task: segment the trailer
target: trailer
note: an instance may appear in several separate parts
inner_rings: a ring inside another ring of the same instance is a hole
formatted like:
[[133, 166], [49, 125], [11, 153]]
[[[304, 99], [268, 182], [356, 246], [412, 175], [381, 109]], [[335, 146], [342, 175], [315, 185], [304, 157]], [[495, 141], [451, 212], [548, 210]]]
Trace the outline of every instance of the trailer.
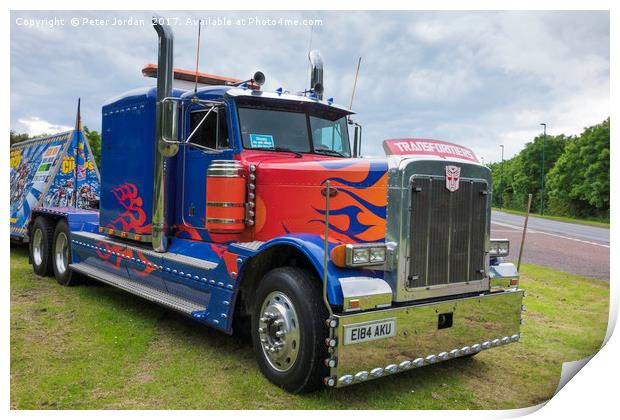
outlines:
[[75, 129], [58, 134], [27, 140], [10, 146], [10, 233], [12, 241], [29, 242], [28, 226], [32, 220], [32, 210], [38, 207], [72, 207], [84, 209], [98, 209], [100, 180], [97, 166], [81, 125], [79, 103]]
[[[339, 388], [477, 353], [519, 341], [523, 294], [515, 266], [502, 260], [509, 252], [509, 241], [490, 238], [492, 180], [490, 171], [469, 148], [445, 141], [406, 138], [385, 140], [386, 158], [361, 158], [361, 127], [352, 121], [353, 112], [324, 97], [323, 64], [318, 53], [311, 54], [311, 87], [296, 94], [280, 88], [272, 92], [261, 90], [266, 77], [259, 72], [246, 81], [183, 90], [173, 88], [172, 29], [157, 20], [153, 25], [159, 36], [157, 87], [133, 90], [106, 102], [102, 109], [102, 181], [99, 212], [45, 206], [35, 209], [28, 230], [45, 238], [31, 252], [34, 271], [43, 275], [51, 270], [60, 284], [71, 285], [84, 275], [158, 303], [227, 334], [248, 327], [259, 367], [268, 380], [294, 394], [323, 386]], [[349, 127], [355, 127], [351, 146]]]

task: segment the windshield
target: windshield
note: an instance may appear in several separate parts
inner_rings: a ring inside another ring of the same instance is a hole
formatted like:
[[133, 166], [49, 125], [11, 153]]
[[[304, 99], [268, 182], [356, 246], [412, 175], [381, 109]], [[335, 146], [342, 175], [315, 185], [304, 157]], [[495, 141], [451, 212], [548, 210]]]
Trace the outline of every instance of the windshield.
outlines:
[[[314, 153], [335, 156], [350, 157], [350, 150], [346, 117], [341, 117], [304, 112], [281, 109], [271, 109], [252, 107], [238, 107], [243, 146], [247, 149], [280, 150], [304, 153]], [[336, 118], [331, 121], [330, 117]]]

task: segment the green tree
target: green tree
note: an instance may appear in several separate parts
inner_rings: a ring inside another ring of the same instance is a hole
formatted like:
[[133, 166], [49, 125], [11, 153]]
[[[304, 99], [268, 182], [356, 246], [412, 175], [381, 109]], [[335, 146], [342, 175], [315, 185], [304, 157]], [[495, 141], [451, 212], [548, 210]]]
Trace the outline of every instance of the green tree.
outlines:
[[90, 129], [86, 126], [84, 126], [84, 131], [92, 152], [96, 163], [98, 168], [100, 166], [101, 152], [101, 136], [99, 132]]
[[512, 189], [511, 206], [518, 209], [525, 209], [527, 202], [527, 197], [529, 193], [533, 193], [532, 211], [538, 211], [541, 198], [541, 178], [544, 180], [550, 170], [562, 154], [568, 139], [563, 135], [553, 136], [547, 135], [545, 143], [545, 153], [544, 172], [541, 177], [542, 168], [543, 139], [543, 135], [539, 135], [531, 142], [527, 143], [525, 147], [512, 161], [510, 173], [506, 174], [507, 182], [511, 184]]
[[573, 215], [583, 217], [609, 217], [610, 193], [610, 118], [599, 124], [588, 128], [577, 138], [569, 142], [564, 153], [547, 176], [551, 209], [557, 213]]
[[520, 205], [515, 204], [513, 182], [518, 171], [519, 161], [515, 158], [504, 161], [503, 169], [501, 162], [491, 163], [489, 166], [492, 172], [493, 184], [493, 207], [512, 208], [520, 208]]
[[11, 130], [10, 131], [10, 145], [23, 141], [27, 140], [31, 137], [28, 134], [24, 133], [16, 133], [15, 131]]

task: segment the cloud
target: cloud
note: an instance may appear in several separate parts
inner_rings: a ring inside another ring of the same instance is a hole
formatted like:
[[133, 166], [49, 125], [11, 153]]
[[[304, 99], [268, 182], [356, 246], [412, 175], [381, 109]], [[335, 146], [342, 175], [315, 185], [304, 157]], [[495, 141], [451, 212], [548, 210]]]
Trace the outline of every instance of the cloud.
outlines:
[[17, 124], [14, 130], [20, 133], [26, 133], [31, 136], [39, 136], [45, 134], [55, 134], [73, 129], [71, 126], [60, 125], [51, 123], [38, 117], [31, 116], [29, 117], [21, 118], [17, 120]]
[[[222, 12], [166, 12], [165, 16], [182, 20], [213, 17], [289, 19], [318, 18], [322, 22], [311, 30], [308, 26], [206, 26], [202, 32], [200, 71], [240, 78], [248, 77], [259, 69], [267, 75], [266, 90], [274, 90], [281, 86], [293, 92], [308, 87], [307, 54], [311, 35], [313, 48], [319, 48], [324, 56], [326, 94], [348, 107], [358, 56], [363, 56], [355, 100], [356, 120], [364, 125], [364, 153], [383, 156], [381, 140], [392, 137], [421, 137], [443, 139], [467, 145], [488, 161], [500, 159], [499, 143], [506, 145], [506, 158], [516, 153], [540, 131], [539, 122], [547, 122], [550, 134], [577, 134], [586, 126], [598, 123], [609, 115], [609, 13], [604, 11], [522, 12], [362, 12]], [[33, 115], [61, 126], [72, 126], [78, 97], [82, 98], [83, 122], [92, 129], [101, 129], [101, 105], [109, 98], [133, 88], [155, 84], [153, 79], [146, 79], [139, 73], [144, 64], [156, 62], [157, 38], [149, 24], [149, 12], [52, 12], [58, 17], [138, 17], [148, 22], [144, 27], [54, 27], [25, 28], [14, 24], [17, 17], [48, 17], [50, 12], [12, 12], [11, 43], [11, 123], [16, 130], [19, 120]], [[195, 68], [196, 26], [175, 25], [175, 67]]]

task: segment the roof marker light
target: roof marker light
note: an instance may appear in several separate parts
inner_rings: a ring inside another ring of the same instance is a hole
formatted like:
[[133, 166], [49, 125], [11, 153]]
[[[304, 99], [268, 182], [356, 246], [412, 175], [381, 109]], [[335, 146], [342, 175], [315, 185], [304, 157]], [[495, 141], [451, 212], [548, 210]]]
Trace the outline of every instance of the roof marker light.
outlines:
[[282, 95], [283, 91], [284, 91], [282, 87], [278, 87], [280, 88], [276, 89], [276, 93], [279, 95]]
[[334, 99], [335, 98], [331, 97], [327, 99], [327, 103], [330, 105], [332, 105], [334, 103]]

